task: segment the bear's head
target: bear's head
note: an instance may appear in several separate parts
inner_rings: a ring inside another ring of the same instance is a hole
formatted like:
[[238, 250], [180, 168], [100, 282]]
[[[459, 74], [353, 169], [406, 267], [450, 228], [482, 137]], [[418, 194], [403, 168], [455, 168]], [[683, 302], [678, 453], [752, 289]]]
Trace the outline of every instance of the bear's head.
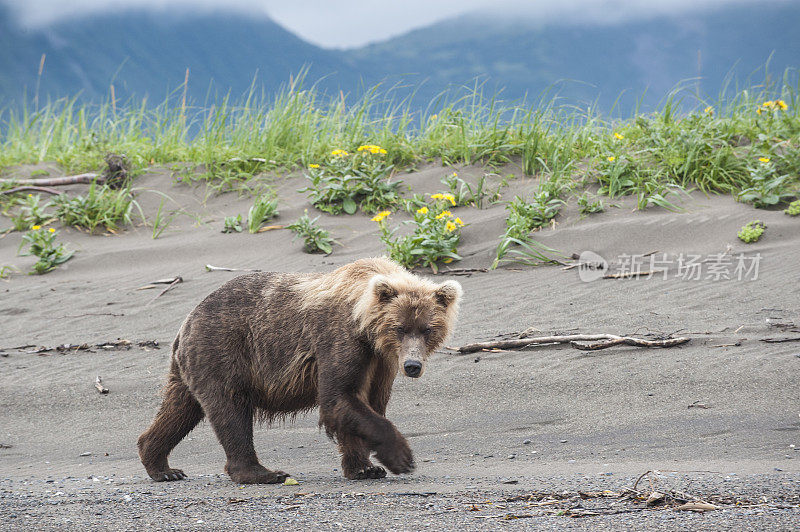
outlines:
[[369, 280], [366, 292], [357, 303], [353, 313], [379, 355], [386, 357], [409, 377], [416, 378], [423, 374], [428, 357], [447, 340], [455, 324], [462, 291], [460, 284], [452, 280], [437, 284], [403, 271], [403, 274], [375, 275]]

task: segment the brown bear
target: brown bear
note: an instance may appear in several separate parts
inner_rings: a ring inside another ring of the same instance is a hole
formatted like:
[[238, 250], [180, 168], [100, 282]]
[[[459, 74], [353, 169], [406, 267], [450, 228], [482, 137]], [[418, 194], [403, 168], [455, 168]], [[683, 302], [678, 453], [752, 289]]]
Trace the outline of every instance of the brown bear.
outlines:
[[445, 341], [455, 324], [461, 288], [455, 280], [437, 284], [414, 275], [392, 261], [381, 259], [362, 259], [326, 274], [258, 273], [242, 276], [227, 282], [201, 302], [186, 318], [172, 346], [171, 367], [161, 407], [151, 426], [138, 440], [139, 456], [150, 477], [158, 482], [187, 478], [182, 471], [168, 466], [168, 454], [206, 415], [227, 456], [225, 470], [236, 483], [281, 483], [288, 474], [270, 470], [260, 464], [253, 445], [253, 419], [271, 422], [320, 406], [320, 425], [340, 445], [343, 473], [348, 479], [385, 478], [386, 470], [370, 462], [371, 453], [395, 475], [414, 470], [413, 455], [406, 440], [384, 415], [394, 379], [400, 368], [409, 378], [422, 376], [428, 356]]

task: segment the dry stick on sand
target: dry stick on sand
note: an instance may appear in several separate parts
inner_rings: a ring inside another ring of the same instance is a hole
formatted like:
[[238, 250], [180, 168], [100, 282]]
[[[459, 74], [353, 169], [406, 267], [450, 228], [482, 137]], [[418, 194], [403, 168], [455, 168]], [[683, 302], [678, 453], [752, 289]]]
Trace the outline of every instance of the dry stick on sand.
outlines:
[[763, 342], [770, 343], [774, 343], [793, 342], [800, 341], [800, 337], [786, 337], [784, 338], [767, 338], [760, 340]]
[[240, 269], [236, 268], [218, 267], [207, 264], [205, 266], [206, 270], [210, 272], [217, 271], [240, 272], [260, 272], [263, 270], [257, 269]]
[[75, 184], [90, 184], [94, 182], [103, 183], [105, 178], [96, 173], [85, 173], [85, 174], [45, 179], [0, 179], [0, 183], [13, 183], [20, 186], [37, 186], [44, 187], [63, 186]]
[[169, 291], [177, 285], [183, 281], [182, 277], [176, 276], [173, 281], [148, 303], [146, 306], [148, 306], [160, 297]]
[[[629, 345], [639, 347], [670, 347], [679, 345], [689, 342], [690, 338], [682, 337], [660, 340], [647, 340], [629, 337], [606, 334], [585, 335], [578, 334], [574, 335], [548, 336], [494, 341], [469, 344], [455, 348], [447, 348], [463, 354], [492, 349], [517, 349], [535, 345], [561, 343], [570, 343], [574, 348], [582, 350], [596, 350], [603, 349], [617, 345]], [[597, 342], [584, 345], [577, 342]]]
[[638, 271], [622, 272], [614, 274], [608, 274], [601, 277], [604, 279], [619, 279], [636, 277], [651, 276], [659, 273], [663, 273], [665, 270], [652, 270], [650, 271]]
[[57, 190], [52, 188], [39, 186], [18, 186], [4, 191], [0, 191], [0, 195], [18, 193], [16, 192], [34, 191], [56, 195], [62, 194], [62, 191]]
[[101, 377], [97, 375], [95, 383], [95, 387], [100, 394], [108, 394], [109, 390], [105, 387], [103, 386]]
[[150, 283], [137, 288], [137, 290], [143, 290], [147, 289], [158, 288], [158, 285], [163, 284], [171, 285], [177, 281], [178, 282], [182, 281], [182, 279], [179, 275], [175, 277], [157, 280]]

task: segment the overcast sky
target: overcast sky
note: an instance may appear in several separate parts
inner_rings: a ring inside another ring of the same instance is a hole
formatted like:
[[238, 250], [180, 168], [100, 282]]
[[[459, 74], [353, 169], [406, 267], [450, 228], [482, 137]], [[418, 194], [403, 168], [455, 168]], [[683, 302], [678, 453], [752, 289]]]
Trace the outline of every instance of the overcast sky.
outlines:
[[777, 2], [797, 0], [526, 0], [240, 0], [0, 0], [4, 4], [10, 5], [26, 24], [41, 25], [66, 17], [101, 11], [112, 11], [127, 7], [147, 7], [161, 9], [180, 7], [195, 10], [230, 9], [261, 16], [267, 15], [307, 41], [326, 47], [347, 48], [382, 40], [443, 19], [474, 11], [488, 11], [516, 16], [524, 15], [544, 22], [555, 19], [606, 22], [661, 14], [676, 13], [730, 4], [769, 4]]

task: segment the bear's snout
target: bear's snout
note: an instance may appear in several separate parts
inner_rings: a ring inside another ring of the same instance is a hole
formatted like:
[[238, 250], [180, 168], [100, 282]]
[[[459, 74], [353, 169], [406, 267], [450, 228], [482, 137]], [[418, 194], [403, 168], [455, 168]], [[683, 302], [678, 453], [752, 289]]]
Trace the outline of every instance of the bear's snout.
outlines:
[[407, 376], [414, 378], [416, 378], [420, 376], [422, 369], [422, 362], [415, 360], [407, 360], [404, 364], [404, 370]]

